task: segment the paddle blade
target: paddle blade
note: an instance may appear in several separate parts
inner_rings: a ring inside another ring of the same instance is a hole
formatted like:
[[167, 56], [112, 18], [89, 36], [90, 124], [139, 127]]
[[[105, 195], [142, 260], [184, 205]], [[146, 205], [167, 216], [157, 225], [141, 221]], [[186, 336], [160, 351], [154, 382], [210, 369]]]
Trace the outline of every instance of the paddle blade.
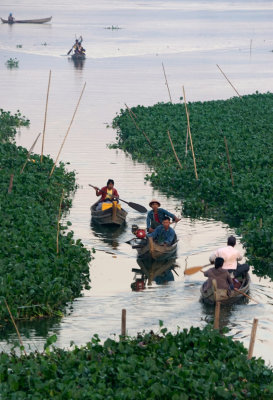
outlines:
[[131, 202], [126, 203], [132, 208], [141, 213], [146, 213], [147, 211], [147, 209], [143, 206], [139, 204]]
[[196, 273], [202, 270], [203, 267], [204, 269], [204, 266], [197, 266], [195, 267], [189, 268], [184, 271], [184, 274], [187, 275], [191, 275]]
[[72, 48], [68, 51], [67, 55], [69, 55], [71, 52], [73, 48]]

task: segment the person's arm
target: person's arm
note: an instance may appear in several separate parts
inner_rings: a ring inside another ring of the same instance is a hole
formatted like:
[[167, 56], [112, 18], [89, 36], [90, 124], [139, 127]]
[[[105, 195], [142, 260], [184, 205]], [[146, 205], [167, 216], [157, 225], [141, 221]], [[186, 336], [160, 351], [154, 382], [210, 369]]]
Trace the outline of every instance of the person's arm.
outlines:
[[150, 210], [147, 214], [146, 221], [147, 229], [148, 231], [151, 227], [151, 219]]
[[205, 277], [209, 277], [210, 273], [210, 269], [206, 271], [201, 271], [203, 272]]
[[153, 232], [147, 234], [149, 235], [146, 236], [151, 237], [153, 237], [151, 238], [156, 239], [158, 235], [159, 230], [160, 232], [161, 225], [157, 227]]
[[237, 259], [238, 261], [242, 260], [243, 256], [241, 255], [239, 251], [237, 253]]
[[209, 258], [210, 263], [213, 264], [214, 264], [216, 257], [216, 252], [215, 252], [211, 254]]
[[113, 197], [114, 197], [118, 199], [119, 197], [119, 195], [116, 189], [114, 187], [113, 192]]
[[168, 237], [167, 241], [166, 239], [164, 243], [168, 244], [166, 245], [171, 245], [173, 242], [175, 238], [175, 231], [171, 228], [169, 228]]

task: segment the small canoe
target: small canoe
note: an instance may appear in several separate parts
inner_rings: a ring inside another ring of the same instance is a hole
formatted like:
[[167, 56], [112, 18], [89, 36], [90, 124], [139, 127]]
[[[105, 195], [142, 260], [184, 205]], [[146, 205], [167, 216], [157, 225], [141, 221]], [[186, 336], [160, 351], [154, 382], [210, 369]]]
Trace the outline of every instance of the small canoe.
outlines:
[[40, 24], [44, 23], [49, 22], [51, 21], [52, 17], [48, 17], [48, 18], [37, 19], [27, 20], [13, 20], [12, 22], [1, 18], [2, 23], [6, 23], [10, 24], [17, 23], [25, 23], [36, 24]]
[[127, 213], [124, 209], [117, 207], [117, 205], [114, 201], [111, 206], [105, 210], [96, 210], [96, 209], [98, 202], [97, 202], [91, 206], [91, 213], [92, 221], [98, 224], [103, 225], [113, 225], [120, 226], [124, 223], [126, 219]]
[[[245, 298], [246, 297], [242, 294], [236, 291], [232, 290], [229, 296], [227, 295], [227, 291], [223, 289], [217, 289], [217, 300], [221, 302], [223, 304], [232, 304]], [[216, 296], [213, 287], [212, 287], [206, 291], [204, 291], [203, 286], [203, 284], [200, 290], [201, 294], [201, 299], [204, 303], [209, 304], [215, 304], [215, 300]], [[238, 280], [241, 282], [241, 286], [238, 290], [241, 292], [246, 294], [249, 290], [250, 284], [250, 277], [248, 273], [247, 272], [246, 277], [246, 278]]]
[[139, 257], [149, 257], [155, 260], [159, 260], [166, 259], [175, 255], [177, 248], [177, 240], [174, 244], [170, 245], [172, 246], [160, 245], [152, 240], [150, 237], [148, 241], [148, 239], [134, 239], [131, 241], [131, 245], [133, 249], [136, 249]]
[[76, 61], [80, 60], [84, 60], [86, 57], [86, 55], [84, 54], [78, 54], [76, 53], [74, 54], [70, 57], [74, 60], [78, 60]]

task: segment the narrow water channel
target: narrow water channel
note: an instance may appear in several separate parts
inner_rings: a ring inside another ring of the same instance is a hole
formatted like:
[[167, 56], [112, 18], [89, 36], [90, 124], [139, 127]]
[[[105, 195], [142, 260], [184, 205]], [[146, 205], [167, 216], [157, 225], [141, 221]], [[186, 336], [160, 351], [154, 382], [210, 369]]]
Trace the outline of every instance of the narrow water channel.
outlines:
[[[80, 67], [64, 57], [40, 56], [31, 48], [31, 54], [21, 53], [6, 48], [0, 52], [1, 91], [0, 95], [1, 107], [13, 112], [18, 109], [32, 121], [29, 129], [21, 129], [17, 136], [17, 144], [29, 148], [38, 132], [42, 130], [48, 72], [52, 69], [52, 78], [47, 122], [45, 152], [55, 158], [58, 151], [74, 110], [83, 84], [87, 82], [86, 90], [67, 141], [61, 155], [62, 160], [70, 163], [67, 168], [76, 170], [79, 187], [74, 197], [69, 219], [76, 236], [82, 239], [87, 249], [95, 248], [94, 260], [90, 263], [91, 289], [84, 292], [82, 297], [76, 300], [63, 318], [17, 323], [24, 343], [29, 349], [42, 349], [45, 339], [54, 333], [58, 335], [57, 346], [68, 347], [71, 341], [77, 344], [85, 344], [96, 332], [103, 340], [110, 335], [120, 333], [121, 308], [127, 308], [127, 329], [131, 336], [142, 330], [158, 329], [158, 321], [163, 320], [168, 329], [175, 331], [178, 327], [203, 326], [213, 318], [213, 309], [203, 306], [199, 301], [200, 287], [205, 278], [201, 273], [184, 278], [184, 266], [205, 265], [212, 250], [225, 244], [227, 238], [233, 231], [226, 225], [213, 220], [192, 220], [183, 216], [176, 229], [179, 242], [174, 280], [162, 285], [155, 282], [143, 291], [137, 292], [130, 290], [135, 275], [131, 268], [139, 268], [136, 258], [136, 252], [125, 242], [132, 237], [131, 224], [145, 225], [145, 217], [125, 205], [128, 215], [126, 227], [115, 231], [103, 230], [90, 223], [90, 206], [96, 199], [94, 191], [88, 184], [103, 186], [108, 178], [112, 178], [122, 198], [142, 204], [147, 207], [151, 198], [157, 198], [165, 208], [181, 216], [181, 201], [171, 197], [167, 198], [161, 191], [155, 191], [144, 179], [149, 170], [147, 166], [135, 162], [121, 151], [108, 149], [107, 144], [115, 142], [115, 132], [107, 126], [125, 102], [130, 105], [142, 104], [146, 105], [168, 100], [161, 65], [164, 60], [169, 75], [174, 101], [179, 101], [181, 85], [185, 84], [191, 100], [200, 100], [233, 97], [233, 92], [215, 72], [215, 64], [220, 61], [227, 64], [233, 59], [232, 67], [238, 70], [237, 78], [246, 93], [267, 88], [267, 83], [263, 75], [257, 78], [257, 71], [269, 71], [271, 67], [268, 51], [253, 57], [251, 64], [247, 55], [234, 48], [213, 52], [207, 48], [197, 52], [143, 56], [145, 55], [88, 59]], [[273, 285], [267, 279], [259, 279], [252, 274], [251, 295], [261, 303], [245, 302], [221, 309], [221, 324], [230, 327], [232, 336], [248, 345], [252, 321], [254, 317], [260, 318], [254, 353], [272, 363], [273, 357], [272, 327]], [[12, 325], [0, 331], [0, 349], [7, 352], [17, 339]], [[7, 57], [13, 55], [20, 59], [20, 69], [11, 71], [2, 66]], [[15, 30], [10, 34], [14, 43], [19, 40], [19, 32]], [[40, 152], [40, 142], [34, 151]], [[123, 42], [115, 39], [117, 47]]]

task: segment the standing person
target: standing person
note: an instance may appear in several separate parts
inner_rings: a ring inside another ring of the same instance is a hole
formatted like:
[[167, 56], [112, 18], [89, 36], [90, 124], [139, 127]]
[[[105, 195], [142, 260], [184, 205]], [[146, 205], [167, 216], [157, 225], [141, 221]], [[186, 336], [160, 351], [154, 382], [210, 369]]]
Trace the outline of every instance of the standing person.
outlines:
[[152, 237], [154, 241], [161, 245], [167, 245], [169, 246], [176, 242], [176, 234], [173, 228], [170, 227], [170, 218], [166, 215], [163, 219], [162, 224], [158, 225], [159, 226], [146, 236], [151, 237]]
[[223, 269], [230, 271], [228, 272], [233, 272], [235, 277], [247, 272], [249, 268], [248, 264], [242, 264], [242, 265], [237, 262], [240, 260], [242, 260], [242, 256], [239, 251], [234, 248], [236, 244], [236, 238], [233, 236], [229, 236], [227, 242], [227, 246], [222, 248], [220, 248], [210, 255], [209, 260], [212, 264], [214, 263], [216, 258], [220, 257], [224, 259]]
[[212, 287], [212, 283], [213, 279], [215, 279], [217, 284], [217, 289], [222, 289], [227, 290], [227, 293], [230, 294], [230, 290], [233, 290], [234, 288], [232, 279], [228, 271], [223, 268], [224, 263], [224, 259], [221, 257], [216, 257], [214, 261], [214, 268], [210, 268], [210, 269], [204, 272], [204, 276], [208, 277], [208, 281], [204, 282], [203, 287], [204, 291], [206, 291]]
[[176, 222], [180, 221], [180, 219], [178, 218], [173, 214], [162, 208], [159, 208], [161, 204], [158, 200], [154, 199], [149, 203], [149, 206], [153, 209], [148, 212], [146, 221], [147, 225], [147, 229], [149, 233], [151, 233], [155, 230], [157, 226], [161, 225], [163, 220], [165, 216], [167, 216], [171, 218]]
[[105, 186], [100, 189], [97, 187], [94, 188], [96, 192], [96, 196], [101, 196], [101, 198], [100, 198], [96, 209], [99, 210], [103, 209], [102, 208], [102, 203], [105, 202], [110, 202], [114, 200], [112, 199], [118, 199], [119, 197], [119, 195], [117, 191], [114, 187], [114, 180], [110, 179], [108, 179], [107, 184], [107, 186]]

